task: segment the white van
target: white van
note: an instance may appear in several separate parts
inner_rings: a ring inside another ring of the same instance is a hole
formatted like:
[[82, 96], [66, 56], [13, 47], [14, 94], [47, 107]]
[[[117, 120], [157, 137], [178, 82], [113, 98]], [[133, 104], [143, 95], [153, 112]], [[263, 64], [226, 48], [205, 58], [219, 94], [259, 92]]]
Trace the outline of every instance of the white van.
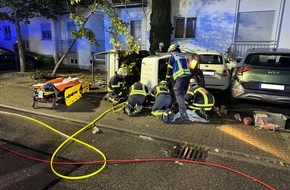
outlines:
[[149, 91], [151, 91], [154, 86], [158, 84], [158, 82], [162, 80], [166, 80], [166, 76], [167, 64], [171, 55], [168, 53], [161, 53], [163, 54], [159, 54], [146, 57], [142, 59], [141, 68], [141, 74], [140, 81], [147, 86]]

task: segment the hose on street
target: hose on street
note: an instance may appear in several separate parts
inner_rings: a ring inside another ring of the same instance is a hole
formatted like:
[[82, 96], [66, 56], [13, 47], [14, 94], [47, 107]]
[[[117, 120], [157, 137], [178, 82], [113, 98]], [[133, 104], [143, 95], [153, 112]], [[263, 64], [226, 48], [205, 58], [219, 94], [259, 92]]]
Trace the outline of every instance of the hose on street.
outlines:
[[[23, 115], [15, 113], [10, 112], [0, 111], [0, 114], [5, 114], [12, 115], [26, 119], [37, 123], [66, 138], [66, 140], [62, 143], [57, 148], [53, 153], [50, 160], [41, 159], [29, 156], [16, 151], [10, 149], [0, 145], [1, 149], [8, 151], [22, 157], [39, 162], [50, 163], [50, 166], [53, 173], [59, 177], [66, 179], [73, 180], [83, 179], [91, 177], [101, 172], [105, 167], [107, 163], [129, 163], [152, 162], [173, 162], [188, 163], [192, 163], [202, 165], [210, 166], [226, 170], [237, 174], [247, 178], [255, 182], [260, 184], [265, 187], [272, 190], [277, 189], [270, 185], [254, 177], [229, 167], [218, 164], [206, 162], [202, 162], [193, 160], [189, 160], [174, 158], [151, 158], [143, 159], [113, 160], [107, 160], [105, 154], [101, 151], [93, 146], [80, 140], [75, 138], [78, 135], [84, 131], [90, 126], [91, 126], [109, 112], [112, 111], [116, 112], [121, 110], [126, 103], [126, 101], [105, 111], [99, 116], [79, 130], [70, 136], [63, 133], [50, 126], [39, 120]], [[70, 141], [74, 141], [83, 145], [93, 150], [102, 156], [102, 160], [98, 160], [81, 162], [60, 162], [54, 161], [58, 153], [62, 147]], [[88, 174], [77, 176], [68, 176], [61, 174], [55, 169], [54, 165], [87, 165], [90, 164], [102, 164], [100, 168], [93, 172]]]

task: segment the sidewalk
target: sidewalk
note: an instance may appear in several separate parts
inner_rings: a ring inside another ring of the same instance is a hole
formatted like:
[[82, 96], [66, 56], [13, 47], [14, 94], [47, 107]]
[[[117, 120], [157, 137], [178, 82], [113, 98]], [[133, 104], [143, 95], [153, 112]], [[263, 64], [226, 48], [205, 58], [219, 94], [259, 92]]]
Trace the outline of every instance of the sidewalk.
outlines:
[[[101, 130], [107, 128], [131, 133], [143, 136], [150, 137], [182, 144], [197, 145], [208, 148], [210, 153], [215, 154], [219, 154], [223, 156], [238, 156], [246, 159], [250, 158], [254, 159], [270, 161], [278, 164], [280, 160], [288, 165], [290, 164], [290, 134], [285, 132], [271, 132], [264, 130], [256, 130], [254, 126], [248, 126], [232, 119], [225, 119], [204, 124], [195, 122], [165, 124], [150, 115], [150, 110], [146, 110], [142, 115], [135, 117], [129, 117], [121, 112], [109, 112], [100, 119], [96, 123]], [[27, 112], [49, 116], [81, 123], [85, 125], [94, 120], [105, 111], [111, 108], [112, 104], [101, 99], [103, 95], [95, 91], [84, 94], [82, 98], [68, 107], [63, 104], [58, 104], [55, 110], [51, 110], [51, 103], [39, 103], [40, 109], [34, 109], [31, 107], [32, 103], [32, 91], [29, 89], [31, 85], [31, 78], [27, 77], [17, 80], [10, 80], [0, 77], [0, 88], [1, 92], [0, 99], [0, 107], [10, 108]]]

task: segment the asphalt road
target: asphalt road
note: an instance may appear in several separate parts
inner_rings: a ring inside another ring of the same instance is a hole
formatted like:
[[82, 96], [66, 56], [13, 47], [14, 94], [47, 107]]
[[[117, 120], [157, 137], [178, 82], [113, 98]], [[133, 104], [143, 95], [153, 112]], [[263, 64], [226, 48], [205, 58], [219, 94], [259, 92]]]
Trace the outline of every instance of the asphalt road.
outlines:
[[[189, 163], [178, 161], [172, 157], [176, 145], [169, 142], [160, 141], [150, 138], [101, 128], [99, 133], [93, 135], [90, 127], [81, 133], [77, 138], [98, 149], [105, 154], [108, 160], [106, 167], [96, 175], [80, 180], [70, 180], [59, 177], [52, 172], [50, 165], [43, 160], [49, 161], [53, 153], [66, 138], [35, 122], [15, 115], [6, 115], [13, 110], [0, 109], [0, 189], [6, 190], [47, 189], [65, 190], [78, 189], [86, 190], [99, 189], [154, 189], [158, 190], [169, 189], [221, 189], [225, 190], [240, 189], [280, 189], [289, 189], [290, 183], [289, 178], [290, 172], [287, 167], [279, 167], [269, 164], [254, 162], [248, 162], [243, 160], [216, 155], [211, 153], [205, 162], [198, 162], [183, 159]], [[102, 160], [101, 154], [90, 148], [86, 147], [75, 141], [69, 141], [58, 153], [54, 161], [65, 162], [86, 162], [77, 165], [65, 164], [55, 164], [53, 168], [63, 176], [83, 176], [101, 169], [102, 163], [92, 164], [88, 162]], [[77, 123], [18, 112], [22, 115], [28, 116], [43, 122], [67, 135], [72, 135], [84, 126]], [[43, 161], [35, 160], [36, 158]]]

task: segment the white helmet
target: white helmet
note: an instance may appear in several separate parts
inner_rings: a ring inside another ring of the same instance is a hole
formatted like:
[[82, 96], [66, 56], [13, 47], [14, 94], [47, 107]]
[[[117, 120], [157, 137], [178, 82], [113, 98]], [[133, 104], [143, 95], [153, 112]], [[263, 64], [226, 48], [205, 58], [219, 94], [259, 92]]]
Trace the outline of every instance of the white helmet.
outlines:
[[127, 76], [127, 70], [126, 69], [121, 67], [121, 68], [118, 69], [117, 74], [121, 76]]
[[174, 44], [170, 45], [170, 47], [168, 49], [168, 53], [172, 52], [179, 48], [180, 46], [176, 44]]
[[164, 43], [162, 42], [160, 42], [159, 45], [160, 46], [164, 47]]
[[163, 80], [159, 82], [160, 87], [161, 86], [165, 86], [166, 88], [167, 84], [167, 81], [165, 80]]
[[197, 85], [195, 79], [190, 79], [190, 81], [189, 86], [193, 86]]

